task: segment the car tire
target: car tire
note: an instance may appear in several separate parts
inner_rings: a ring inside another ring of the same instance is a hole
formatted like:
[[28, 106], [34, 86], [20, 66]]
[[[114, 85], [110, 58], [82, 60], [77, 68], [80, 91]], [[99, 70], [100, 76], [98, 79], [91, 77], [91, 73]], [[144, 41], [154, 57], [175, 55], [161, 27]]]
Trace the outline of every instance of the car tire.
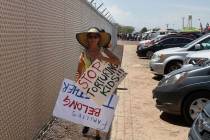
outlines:
[[167, 74], [175, 70], [180, 69], [183, 65], [184, 64], [180, 61], [173, 61], [169, 63], [168, 63], [165, 70], [165, 74]]
[[202, 91], [194, 93], [185, 99], [182, 106], [182, 114], [187, 124], [190, 125], [192, 124], [194, 120], [197, 116], [199, 112], [197, 111], [201, 111], [200, 112], [204, 109], [203, 108], [210, 99], [210, 92], [205, 91]]
[[146, 57], [150, 59], [151, 59], [154, 53], [153, 51], [149, 51], [146, 53]]

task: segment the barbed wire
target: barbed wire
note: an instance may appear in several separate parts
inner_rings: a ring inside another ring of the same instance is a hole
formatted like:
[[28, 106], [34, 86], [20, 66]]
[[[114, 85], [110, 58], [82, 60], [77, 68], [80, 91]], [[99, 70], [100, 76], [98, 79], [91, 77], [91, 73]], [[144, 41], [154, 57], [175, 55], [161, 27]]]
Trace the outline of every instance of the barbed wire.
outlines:
[[115, 23], [115, 21], [111, 13], [108, 9], [107, 7], [106, 9], [104, 2], [101, 0], [87, 0], [88, 3], [94, 8], [99, 12], [97, 13], [99, 13], [109, 21], [112, 23]]

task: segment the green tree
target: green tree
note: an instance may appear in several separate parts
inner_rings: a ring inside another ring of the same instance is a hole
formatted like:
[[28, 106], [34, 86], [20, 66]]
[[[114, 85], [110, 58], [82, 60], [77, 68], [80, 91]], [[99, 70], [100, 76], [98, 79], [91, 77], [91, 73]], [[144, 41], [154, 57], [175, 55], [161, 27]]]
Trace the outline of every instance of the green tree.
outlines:
[[118, 25], [118, 33], [134, 33], [132, 32], [136, 29], [134, 27], [130, 26], [126, 26]]
[[149, 30], [145, 27], [143, 27], [140, 32], [140, 33], [144, 33], [148, 31]]
[[152, 29], [154, 30], [152, 31], [159, 31], [161, 29], [157, 27]]

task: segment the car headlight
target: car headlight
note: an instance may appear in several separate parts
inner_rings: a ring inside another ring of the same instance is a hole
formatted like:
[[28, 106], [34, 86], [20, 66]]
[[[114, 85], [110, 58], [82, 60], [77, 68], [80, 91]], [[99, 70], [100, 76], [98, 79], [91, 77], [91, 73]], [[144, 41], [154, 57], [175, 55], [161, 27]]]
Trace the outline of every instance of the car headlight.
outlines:
[[152, 60], [156, 60], [156, 62], [159, 58], [158, 54], [153, 54], [152, 58], [150, 59]]
[[151, 59], [155, 61], [159, 61], [160, 59], [160, 55], [158, 54], [154, 54]]
[[157, 61], [161, 61], [161, 62], [165, 59], [165, 55], [163, 54], [154, 54], [152, 58], [152, 60]]
[[192, 58], [188, 60], [188, 64], [197, 65], [201, 66], [205, 65], [205, 63], [210, 59], [206, 58]]
[[186, 80], [187, 74], [186, 72], [182, 72], [184, 73], [180, 73], [166, 79], [164, 80], [166, 81], [162, 82], [161, 86], [171, 85], [176, 84], [182, 82], [185, 78]]
[[166, 55], [162, 54], [160, 54], [159, 58], [160, 56], [160, 60], [161, 62], [164, 61], [165, 57], [166, 59]]

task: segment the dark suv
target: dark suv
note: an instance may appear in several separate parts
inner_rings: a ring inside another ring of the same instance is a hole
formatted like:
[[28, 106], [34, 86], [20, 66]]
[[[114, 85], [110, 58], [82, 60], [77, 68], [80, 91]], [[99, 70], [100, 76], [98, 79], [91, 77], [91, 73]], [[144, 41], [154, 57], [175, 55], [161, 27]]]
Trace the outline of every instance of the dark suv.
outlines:
[[143, 48], [138, 48], [137, 50], [137, 54], [141, 57], [146, 57], [151, 58], [155, 52], [160, 50], [169, 48], [178, 47], [182, 47], [191, 42], [195, 39], [196, 38], [194, 38], [187, 36], [169, 36], [162, 38], [160, 41], [156, 42], [152, 45], [148, 47], [145, 48], [141, 47]]

